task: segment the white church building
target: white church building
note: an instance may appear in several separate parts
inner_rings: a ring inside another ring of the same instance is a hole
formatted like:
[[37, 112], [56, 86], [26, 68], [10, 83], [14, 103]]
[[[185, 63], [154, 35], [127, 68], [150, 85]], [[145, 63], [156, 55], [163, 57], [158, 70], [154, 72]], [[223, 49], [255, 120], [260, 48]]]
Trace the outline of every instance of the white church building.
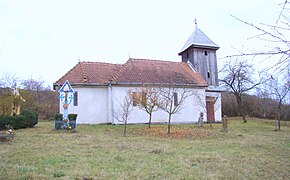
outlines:
[[[170, 87], [181, 88], [186, 88], [191, 91], [195, 92], [193, 96], [186, 98], [179, 113], [172, 115], [171, 123], [196, 123], [201, 112], [204, 112], [204, 121], [211, 122], [217, 122], [221, 121], [221, 89], [219, 88], [217, 64], [216, 51], [220, 48], [200, 30], [197, 26], [179, 53], [181, 57], [181, 62], [141, 59], [130, 58], [125, 64], [116, 64], [101, 62], [80, 62], [77, 64], [52, 85], [56, 91], [68, 80], [74, 90], [74, 96], [73, 101], [69, 106], [69, 113], [78, 114], [77, 120], [77, 124], [100, 124], [104, 123], [117, 124], [121, 123], [114, 118], [114, 114], [120, 109], [120, 104], [127, 95], [127, 91], [133, 91], [143, 86], [147, 86], [159, 88], [160, 87], [166, 88]], [[148, 123], [148, 114], [134, 105], [127, 123]], [[152, 123], [166, 123], [168, 120], [168, 114], [164, 111], [160, 109], [152, 113]], [[60, 112], [64, 111], [60, 103]], [[177, 97], [181, 95], [177, 92]]]

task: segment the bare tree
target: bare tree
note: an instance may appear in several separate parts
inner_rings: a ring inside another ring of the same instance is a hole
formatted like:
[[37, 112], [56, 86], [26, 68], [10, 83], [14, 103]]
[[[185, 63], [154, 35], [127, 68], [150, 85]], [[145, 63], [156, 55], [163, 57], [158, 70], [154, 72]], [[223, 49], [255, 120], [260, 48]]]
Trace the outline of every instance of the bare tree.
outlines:
[[[232, 17], [241, 22], [251, 27], [257, 31], [257, 35], [249, 38], [250, 39], [258, 39], [262, 41], [266, 46], [262, 49], [258, 50], [252, 49], [254, 50], [247, 49], [246, 52], [241, 52], [235, 55], [231, 55], [226, 57], [249, 56], [255, 57], [258, 56], [265, 56], [266, 59], [270, 59], [270, 57], [272, 62], [276, 58], [277, 60], [273, 67], [281, 71], [290, 67], [290, 43], [289, 39], [290, 27], [290, 17], [288, 5], [290, 4], [288, 0], [284, 0], [280, 5], [281, 6], [281, 10], [277, 17], [275, 23], [269, 24], [265, 23], [255, 24], [246, 21], [236, 17], [232, 15]], [[272, 69], [272, 66], [267, 68]]]
[[1, 79], [1, 83], [0, 83], [2, 87], [7, 88], [5, 87], [12, 88], [17, 88], [17, 84], [19, 80], [19, 78], [14, 74], [4, 73], [2, 78]]
[[46, 83], [42, 80], [37, 80], [30, 78], [31, 79], [22, 80], [21, 84], [23, 89], [25, 90], [34, 91], [48, 90], [49, 88], [44, 86], [44, 83]]
[[23, 79], [21, 83], [23, 90], [25, 90], [31, 93], [32, 94], [36, 94], [36, 96], [35, 100], [37, 100], [37, 103], [40, 103], [43, 96], [42, 95], [43, 93], [42, 92], [46, 90], [50, 90], [44, 86], [44, 83], [46, 83], [42, 80], [35, 80], [31, 78], [30, 79], [24, 80]]
[[189, 97], [193, 95], [192, 92], [192, 90], [185, 87], [178, 88], [173, 86], [168, 86], [170, 87], [161, 87], [160, 90], [160, 108], [167, 113], [168, 113], [168, 135], [170, 135], [171, 123], [171, 119], [173, 114], [177, 114], [178, 113], [182, 110], [185, 100]]
[[5, 83], [1, 78], [0, 81], [0, 87], [5, 87]]
[[234, 62], [228, 62], [221, 71], [224, 75], [224, 77], [220, 80], [223, 84], [224, 85], [229, 88], [234, 95], [235, 95], [238, 106], [239, 114], [243, 117], [243, 121], [246, 123], [247, 122], [245, 113], [243, 107], [243, 97], [246, 92], [248, 92], [253, 89], [260, 85], [263, 81], [261, 77], [258, 82], [255, 82], [253, 77], [254, 71], [254, 70], [253, 66], [244, 61], [235, 60]]
[[156, 88], [148, 86], [143, 86], [139, 88], [136, 88], [135, 90], [133, 94], [132, 92], [133, 103], [137, 105], [141, 110], [143, 110], [149, 115], [148, 126], [150, 128], [152, 118], [152, 114], [153, 112], [158, 110], [159, 104], [159, 97], [160, 91]]
[[277, 114], [277, 121], [276, 130], [280, 130], [281, 123], [280, 123], [282, 116], [282, 111], [283, 103], [285, 103], [286, 96], [289, 94], [290, 90], [290, 77], [289, 79], [290, 73], [288, 73], [290, 72], [286, 73], [285, 77], [278, 79], [280, 78], [274, 78], [272, 75], [271, 78], [266, 84], [265, 82], [265, 90], [276, 103], [275, 107]]
[[131, 92], [129, 91], [127, 91], [127, 93], [123, 100], [123, 102], [119, 102], [119, 110], [118, 108], [116, 112], [114, 112], [114, 118], [120, 122], [123, 122], [124, 124], [124, 129], [123, 134], [125, 137], [127, 129], [127, 124], [130, 114], [133, 109], [133, 102], [131, 96]]

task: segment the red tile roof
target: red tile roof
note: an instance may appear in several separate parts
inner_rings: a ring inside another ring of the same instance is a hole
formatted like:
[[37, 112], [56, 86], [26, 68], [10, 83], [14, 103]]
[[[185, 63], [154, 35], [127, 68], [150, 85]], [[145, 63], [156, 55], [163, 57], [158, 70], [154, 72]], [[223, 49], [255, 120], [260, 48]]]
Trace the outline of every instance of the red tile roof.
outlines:
[[56, 85], [62, 84], [67, 80], [69, 80], [70, 84], [80, 84], [84, 83], [87, 84], [91, 83], [100, 84], [105, 84], [111, 80], [116, 72], [121, 69], [122, 65], [116, 64], [107, 63], [99, 62], [79, 62], [77, 65], [67, 72], [67, 73], [54, 83]]
[[138, 59], [134, 59], [130, 58], [126, 63], [122, 65], [118, 64], [102, 63], [98, 62], [81, 62], [79, 63], [67, 73], [57, 81], [53, 85], [58, 85], [63, 84], [67, 79], [72, 84], [106, 84], [111, 81], [112, 83], [121, 84], [169, 84], [190, 85], [207, 86], [206, 82], [198, 72], [194, 72], [187, 63], [183, 62], [162, 61], [158, 60]]

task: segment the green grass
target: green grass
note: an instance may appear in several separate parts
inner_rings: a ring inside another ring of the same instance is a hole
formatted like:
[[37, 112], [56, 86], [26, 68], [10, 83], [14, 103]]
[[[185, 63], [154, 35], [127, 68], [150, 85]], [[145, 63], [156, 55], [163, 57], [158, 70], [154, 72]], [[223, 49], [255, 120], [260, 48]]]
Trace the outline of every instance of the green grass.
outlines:
[[[274, 121], [251, 119], [245, 125], [241, 120], [229, 119], [229, 133], [220, 133], [221, 125], [215, 123], [211, 129], [208, 124], [201, 129], [194, 125], [173, 125], [172, 132], [180, 130], [189, 130], [193, 132], [209, 133], [210, 136], [179, 138], [158, 137], [140, 132], [146, 130], [148, 125], [128, 125], [128, 136], [122, 137], [123, 126], [105, 125], [78, 125], [76, 133], [53, 130], [53, 122], [41, 122], [34, 128], [15, 131], [15, 137], [12, 142], [0, 143], [0, 179], [80, 179], [84, 178], [103, 179], [288, 179], [290, 175], [290, 127], [283, 124], [281, 131], [274, 131]], [[153, 125], [152, 127], [162, 127], [166, 130], [166, 125]]]

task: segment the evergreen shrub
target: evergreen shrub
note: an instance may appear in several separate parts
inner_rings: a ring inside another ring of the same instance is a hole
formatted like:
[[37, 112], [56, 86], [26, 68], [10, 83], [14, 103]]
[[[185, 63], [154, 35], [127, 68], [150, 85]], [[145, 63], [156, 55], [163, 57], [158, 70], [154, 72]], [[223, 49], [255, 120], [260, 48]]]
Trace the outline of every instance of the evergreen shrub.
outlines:
[[31, 128], [35, 126], [38, 122], [38, 115], [36, 112], [28, 110], [24, 110], [20, 115], [14, 116], [0, 116], [0, 130], [6, 129], [7, 124], [8, 125], [13, 127], [13, 129]]

